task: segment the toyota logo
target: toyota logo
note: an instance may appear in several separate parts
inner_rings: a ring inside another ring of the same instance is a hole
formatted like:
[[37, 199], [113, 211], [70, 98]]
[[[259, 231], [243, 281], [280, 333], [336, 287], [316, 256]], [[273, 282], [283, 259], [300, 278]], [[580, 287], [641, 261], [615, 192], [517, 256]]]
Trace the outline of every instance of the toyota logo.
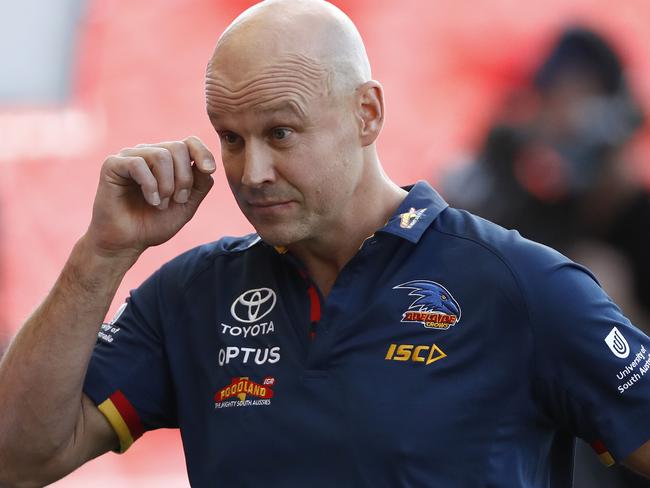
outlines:
[[276, 303], [276, 294], [271, 288], [259, 288], [249, 290], [243, 293], [232, 303], [231, 310], [232, 316], [238, 321], [246, 323], [252, 323], [268, 315], [273, 309]]

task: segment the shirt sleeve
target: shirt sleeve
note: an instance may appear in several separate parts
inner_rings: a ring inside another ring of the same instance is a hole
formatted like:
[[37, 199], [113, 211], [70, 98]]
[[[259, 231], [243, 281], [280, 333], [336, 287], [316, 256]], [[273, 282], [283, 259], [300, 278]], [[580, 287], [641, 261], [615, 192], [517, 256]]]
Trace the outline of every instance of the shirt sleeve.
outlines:
[[535, 373], [534, 387], [547, 411], [557, 425], [590, 443], [604, 464], [611, 465], [623, 460], [650, 438], [650, 339], [631, 323], [600, 287], [595, 278], [584, 268], [563, 258], [547, 263], [526, 277], [527, 300], [535, 341]]
[[177, 423], [172, 385], [165, 349], [161, 320], [160, 299], [158, 288], [158, 273], [154, 275], [133, 292], [111, 322], [102, 324], [85, 379], [84, 391], [95, 403], [117, 433], [120, 443], [120, 452], [126, 451], [145, 431], [163, 427], [176, 427]]

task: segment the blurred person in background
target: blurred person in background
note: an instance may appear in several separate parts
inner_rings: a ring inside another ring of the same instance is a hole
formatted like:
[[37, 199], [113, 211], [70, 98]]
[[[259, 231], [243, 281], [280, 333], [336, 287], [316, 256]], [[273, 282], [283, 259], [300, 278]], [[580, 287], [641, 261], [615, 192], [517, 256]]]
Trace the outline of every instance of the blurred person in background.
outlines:
[[[646, 331], [650, 330], [650, 201], [647, 188], [632, 175], [626, 160], [628, 144], [644, 123], [644, 114], [630, 90], [620, 58], [598, 33], [576, 26], [564, 32], [535, 75], [530, 87], [519, 90], [510, 95], [489, 132], [477, 162], [447, 175], [442, 191], [451, 203], [509, 228], [516, 228], [526, 237], [558, 249], [574, 259], [594, 267], [605, 288]], [[616, 266], [607, 265], [608, 261], [616, 262]]]
[[[633, 177], [626, 160], [628, 144], [644, 123], [644, 113], [631, 92], [620, 57], [603, 37], [588, 28], [573, 27], [563, 32], [535, 74], [529, 87], [511, 93], [489, 132], [476, 163], [447, 175], [442, 191], [452, 205], [463, 208], [506, 227], [519, 230], [524, 236], [555, 248], [594, 271], [604, 288], [633, 320], [647, 332], [650, 327], [650, 198], [647, 188]], [[576, 487], [648, 486], [626, 470], [606, 472], [590, 462], [591, 458], [580, 444], [576, 476]]]

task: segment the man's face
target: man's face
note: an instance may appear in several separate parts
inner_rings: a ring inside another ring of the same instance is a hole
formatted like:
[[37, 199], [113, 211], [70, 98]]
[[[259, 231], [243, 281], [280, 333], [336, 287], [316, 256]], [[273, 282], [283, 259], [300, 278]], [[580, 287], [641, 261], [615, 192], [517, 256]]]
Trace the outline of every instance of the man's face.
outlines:
[[222, 158], [227, 179], [240, 208], [264, 240], [275, 245], [288, 245], [316, 238], [334, 229], [344, 212], [350, 211], [347, 205], [361, 178], [362, 164], [362, 150], [353, 113], [353, 96], [332, 95], [326, 71], [302, 56], [289, 56], [262, 68], [240, 73], [231, 64], [227, 79], [212, 65], [207, 77], [207, 102], [210, 119], [220, 138]]

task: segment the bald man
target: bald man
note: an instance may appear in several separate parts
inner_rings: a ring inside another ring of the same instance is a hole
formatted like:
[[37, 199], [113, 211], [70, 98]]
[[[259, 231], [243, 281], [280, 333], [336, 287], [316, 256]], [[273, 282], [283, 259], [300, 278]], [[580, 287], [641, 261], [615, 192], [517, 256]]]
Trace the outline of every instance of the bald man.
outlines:
[[216, 164], [211, 153], [198, 138], [126, 148], [103, 163], [89, 230], [80, 238], [51, 293], [21, 329], [0, 366], [0, 486], [43, 486], [108, 450], [123, 452], [145, 431], [163, 427], [180, 427], [192, 486], [305, 486], [570, 487], [573, 438], [583, 436], [606, 464], [625, 461], [639, 471], [650, 473], [648, 440], [650, 436], [650, 394], [645, 373], [650, 367], [650, 341], [623, 317], [588, 272], [549, 249], [449, 206], [424, 182], [402, 190], [383, 174], [375, 146], [384, 118], [383, 89], [372, 77], [363, 44], [351, 20], [330, 4], [315, 0], [266, 1], [242, 13], [220, 38], [205, 75], [207, 112], [220, 138], [223, 166], [235, 199], [257, 233], [200, 246], [167, 263], [138, 288], [110, 322], [101, 324], [121, 279], [147, 247], [165, 242], [189, 221], [211, 187]]

